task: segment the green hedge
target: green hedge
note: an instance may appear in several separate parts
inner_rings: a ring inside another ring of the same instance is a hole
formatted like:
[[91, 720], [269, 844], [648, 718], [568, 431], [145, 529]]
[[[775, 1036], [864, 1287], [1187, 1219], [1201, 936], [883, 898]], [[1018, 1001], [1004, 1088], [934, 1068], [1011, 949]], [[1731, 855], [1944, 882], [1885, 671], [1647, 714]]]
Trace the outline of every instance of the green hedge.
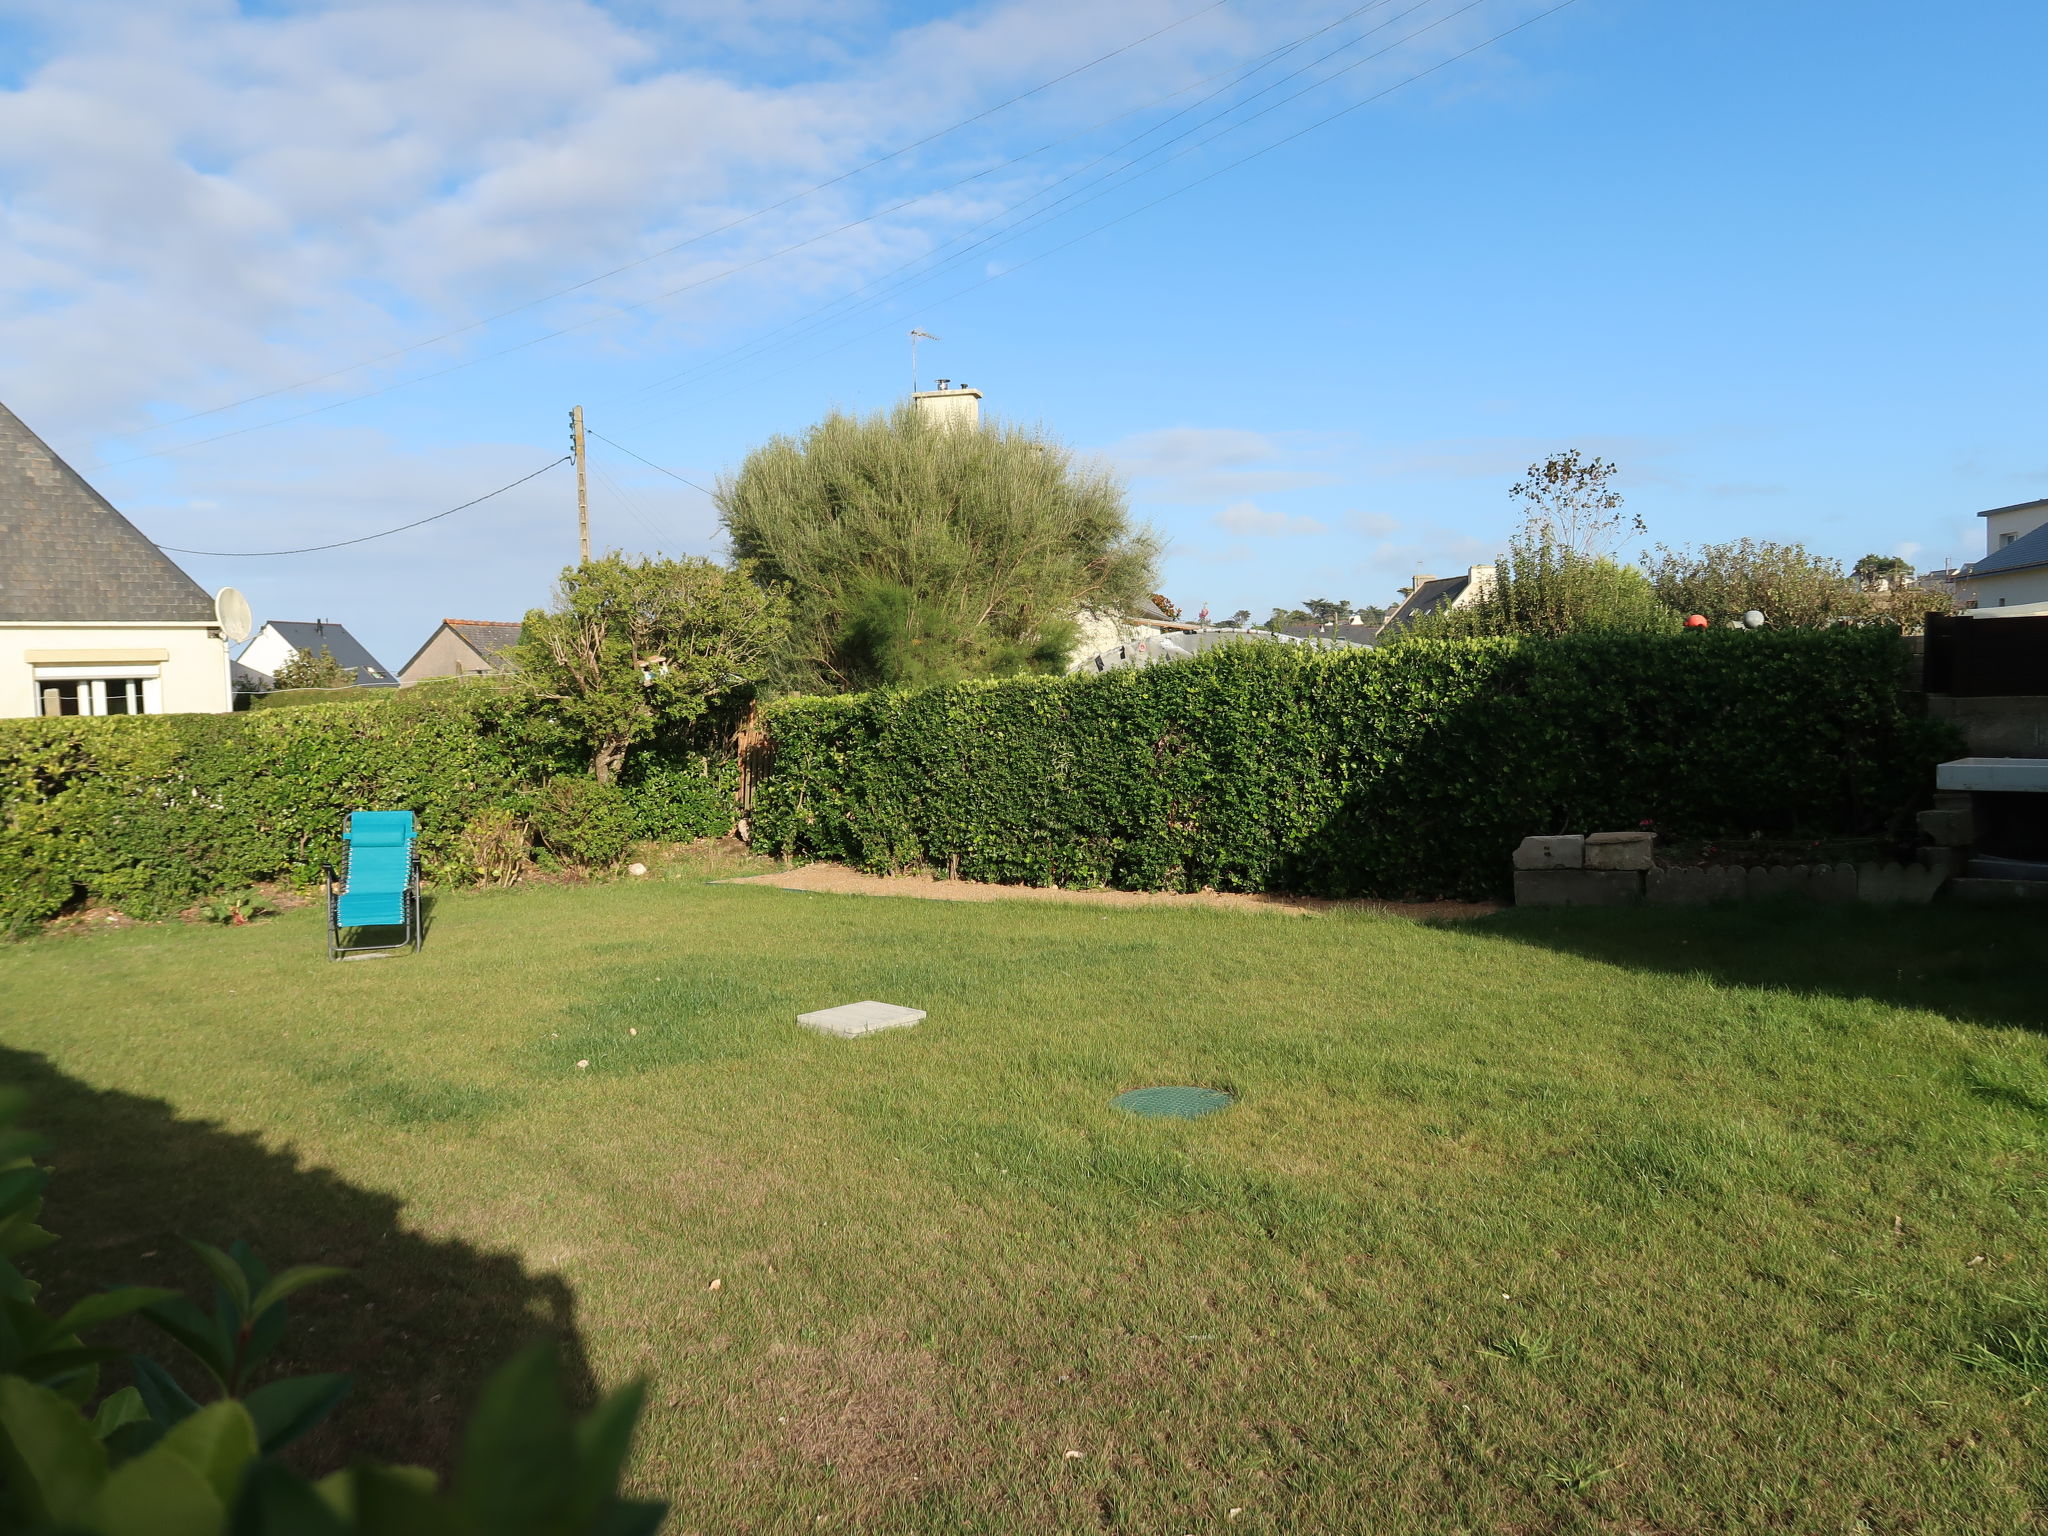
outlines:
[[1917, 716], [1902, 699], [1904, 648], [1890, 630], [1431, 641], [1350, 654], [1260, 642], [1220, 648], [1194, 660], [1088, 677], [1007, 680], [830, 699], [783, 699], [764, 713], [776, 756], [751, 813], [758, 847], [840, 859], [869, 870], [957, 864], [959, 876], [999, 882], [1154, 889], [1286, 890], [1334, 895], [1490, 896], [1506, 889], [1511, 848], [1529, 833], [1633, 828], [1646, 820], [1668, 835], [1863, 834], [1893, 826], [1932, 786], [1931, 764], [1959, 750], [1952, 733]]
[[[580, 774], [582, 764], [556, 756], [501, 697], [488, 688], [444, 688], [319, 707], [218, 715], [0, 721], [0, 928], [52, 917], [82, 897], [142, 915], [161, 914], [203, 895], [276, 878], [302, 884], [316, 879], [322, 862], [341, 862], [340, 833], [348, 810], [407, 807], [418, 817], [422, 861], [429, 875], [461, 873], [458, 838], [470, 818], [495, 806], [530, 812], [537, 792], [556, 776]], [[733, 817], [730, 769], [649, 751], [620, 797], [639, 835], [672, 838], [729, 832]]]

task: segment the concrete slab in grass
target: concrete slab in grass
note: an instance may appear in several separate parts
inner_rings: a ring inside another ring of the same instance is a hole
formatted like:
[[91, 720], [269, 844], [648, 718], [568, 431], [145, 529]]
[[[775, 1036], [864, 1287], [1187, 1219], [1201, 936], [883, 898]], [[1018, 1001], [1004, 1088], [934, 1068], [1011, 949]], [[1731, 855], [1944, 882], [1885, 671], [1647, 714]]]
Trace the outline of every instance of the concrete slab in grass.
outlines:
[[888, 1029], [915, 1025], [926, 1018], [925, 1011], [868, 1000], [798, 1015], [797, 1021], [800, 1025], [834, 1035], [849, 1038], [862, 1036]]

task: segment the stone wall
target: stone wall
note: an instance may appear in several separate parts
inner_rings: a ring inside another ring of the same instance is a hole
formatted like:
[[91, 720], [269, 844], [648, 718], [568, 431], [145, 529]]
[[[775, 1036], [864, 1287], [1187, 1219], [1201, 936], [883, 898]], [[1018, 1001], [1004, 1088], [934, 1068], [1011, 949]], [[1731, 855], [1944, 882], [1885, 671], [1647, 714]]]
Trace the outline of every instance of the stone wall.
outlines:
[[1649, 904], [1687, 905], [1793, 896], [1824, 902], [1923, 903], [1931, 900], [1947, 879], [1947, 871], [1925, 865], [1878, 862], [1758, 867], [1657, 867], [1654, 858], [1654, 835], [1643, 831], [1526, 838], [1515, 852], [1515, 901], [1522, 906], [1611, 906]]

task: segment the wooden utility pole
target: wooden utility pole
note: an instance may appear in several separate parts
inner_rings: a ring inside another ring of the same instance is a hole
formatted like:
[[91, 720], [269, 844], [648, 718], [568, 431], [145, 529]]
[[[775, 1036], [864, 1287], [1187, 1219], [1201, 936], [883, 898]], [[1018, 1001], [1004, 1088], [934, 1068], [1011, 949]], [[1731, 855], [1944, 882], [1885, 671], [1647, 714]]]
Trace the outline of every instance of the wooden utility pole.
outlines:
[[586, 565], [590, 559], [590, 544], [587, 493], [585, 433], [582, 408], [579, 404], [571, 410], [572, 443], [576, 472], [580, 562]]

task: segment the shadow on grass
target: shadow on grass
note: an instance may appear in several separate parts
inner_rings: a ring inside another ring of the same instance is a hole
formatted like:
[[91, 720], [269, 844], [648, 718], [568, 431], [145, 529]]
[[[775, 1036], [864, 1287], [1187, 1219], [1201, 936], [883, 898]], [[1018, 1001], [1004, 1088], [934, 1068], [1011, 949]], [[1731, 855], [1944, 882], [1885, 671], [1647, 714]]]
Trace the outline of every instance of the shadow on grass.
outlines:
[[[293, 1298], [291, 1327], [265, 1376], [329, 1370], [352, 1371], [356, 1385], [332, 1421], [295, 1449], [294, 1458], [328, 1469], [362, 1457], [448, 1469], [480, 1382], [524, 1343], [550, 1336], [562, 1351], [565, 1383], [580, 1405], [594, 1401], [594, 1385], [575, 1324], [573, 1294], [560, 1277], [528, 1273], [518, 1258], [406, 1231], [399, 1198], [359, 1187], [261, 1144], [255, 1137], [183, 1116], [164, 1101], [90, 1086], [64, 1075], [39, 1055], [0, 1047], [0, 1081], [30, 1094], [26, 1122], [50, 1141], [47, 1163], [54, 1171], [42, 1222], [60, 1241], [24, 1263], [58, 1307], [112, 1283], [172, 1285], [203, 1301], [208, 1293], [201, 1266], [179, 1239], [186, 1235], [223, 1245], [244, 1238], [274, 1270], [295, 1263], [338, 1263], [352, 1273]], [[161, 1336], [138, 1325], [131, 1334], [106, 1341], [141, 1350], [181, 1370], [181, 1358]]]
[[1835, 906], [1792, 900], [1700, 907], [1511, 910], [1464, 926], [1502, 941], [1566, 952], [1635, 970], [1710, 977], [1718, 983], [1800, 993], [1822, 993], [1938, 1013], [1965, 1022], [2048, 1031], [2048, 911], [2027, 905]]

